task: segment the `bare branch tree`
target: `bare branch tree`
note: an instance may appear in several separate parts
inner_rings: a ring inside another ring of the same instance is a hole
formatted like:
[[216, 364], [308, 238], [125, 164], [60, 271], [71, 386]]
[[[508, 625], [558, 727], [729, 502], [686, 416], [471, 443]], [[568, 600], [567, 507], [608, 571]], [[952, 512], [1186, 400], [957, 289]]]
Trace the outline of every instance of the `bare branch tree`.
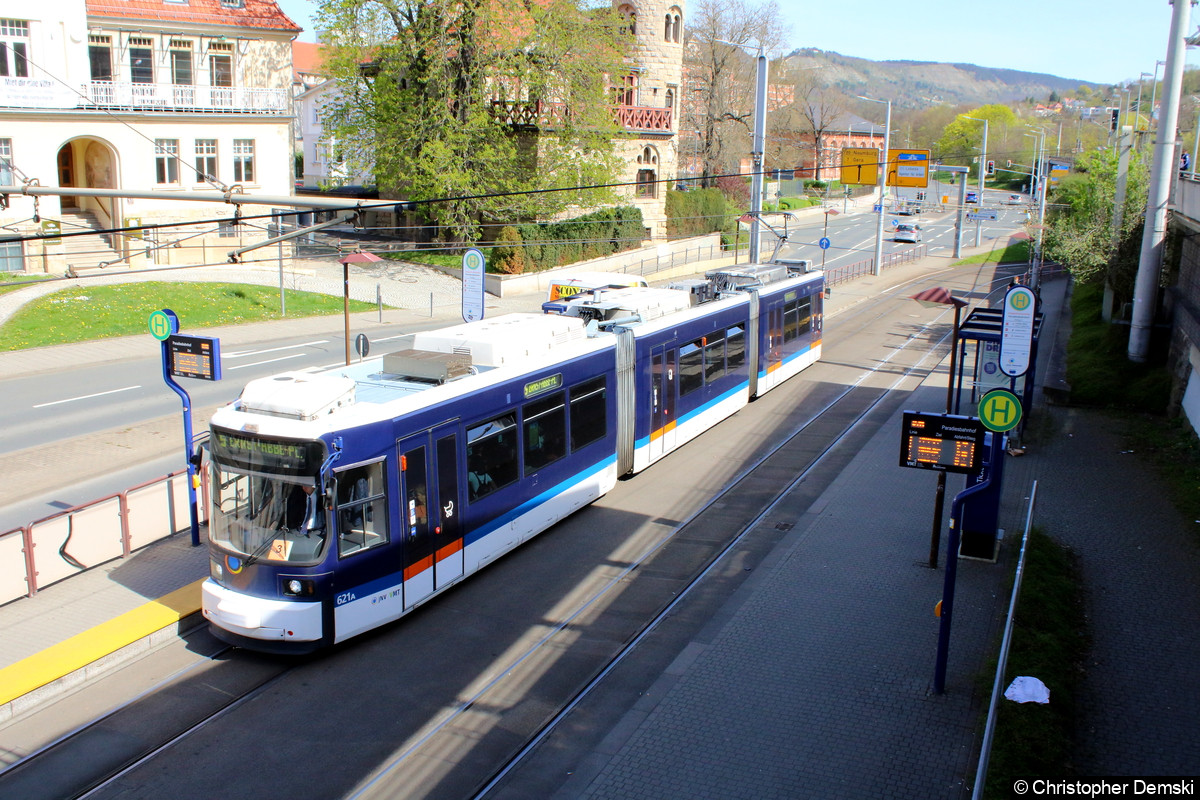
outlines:
[[[748, 152], [748, 135], [753, 123], [755, 58], [747, 51], [762, 48], [764, 52], [771, 52], [782, 42], [786, 31], [776, 2], [754, 3], [747, 0], [698, 0], [691, 9], [684, 63], [687, 86], [685, 101], [689, 106], [698, 135], [704, 176], [717, 175], [736, 167], [742, 152]], [[704, 185], [711, 185], [713, 181], [705, 179]]]

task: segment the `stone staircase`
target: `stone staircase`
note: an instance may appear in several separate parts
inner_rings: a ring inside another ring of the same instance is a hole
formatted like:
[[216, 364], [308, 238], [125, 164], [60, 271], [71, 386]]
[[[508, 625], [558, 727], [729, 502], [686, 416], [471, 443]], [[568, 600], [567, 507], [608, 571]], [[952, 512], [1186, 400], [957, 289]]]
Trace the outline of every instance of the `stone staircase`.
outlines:
[[[104, 267], [121, 261], [121, 256], [111, 245], [111, 234], [97, 233], [93, 235], [66, 236], [62, 239], [67, 263], [70, 270], [76, 273], [80, 271]], [[93, 213], [74, 208], [63, 208], [60, 218], [62, 234], [78, 233], [84, 230], [100, 231], [101, 225]]]

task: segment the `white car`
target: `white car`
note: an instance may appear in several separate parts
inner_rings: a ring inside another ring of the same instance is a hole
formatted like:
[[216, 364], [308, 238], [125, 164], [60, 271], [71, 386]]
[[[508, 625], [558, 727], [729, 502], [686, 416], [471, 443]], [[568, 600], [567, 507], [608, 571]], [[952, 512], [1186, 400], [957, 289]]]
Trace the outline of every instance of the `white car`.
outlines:
[[896, 242], [902, 242], [917, 243], [922, 241], [920, 225], [904, 224], [898, 224], [895, 229], [893, 240]]
[[1016, 194], [1011, 194], [999, 201], [1003, 205], [1018, 205], [1022, 204], [1023, 200], [1021, 196]]

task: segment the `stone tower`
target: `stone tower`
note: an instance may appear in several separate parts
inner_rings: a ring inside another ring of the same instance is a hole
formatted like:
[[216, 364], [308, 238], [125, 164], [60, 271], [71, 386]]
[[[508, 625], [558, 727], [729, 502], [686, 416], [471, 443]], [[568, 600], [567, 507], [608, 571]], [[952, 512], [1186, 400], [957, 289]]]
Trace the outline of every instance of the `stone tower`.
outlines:
[[621, 181], [633, 184], [627, 194], [630, 203], [641, 208], [649, 235], [656, 239], [665, 239], [665, 195], [677, 173], [677, 139], [681, 102], [684, 20], [684, 0], [613, 0], [613, 7], [628, 20], [629, 33], [636, 40], [628, 59], [628, 72], [621, 76], [618, 115], [626, 134], [617, 144], [617, 154], [622, 160]]

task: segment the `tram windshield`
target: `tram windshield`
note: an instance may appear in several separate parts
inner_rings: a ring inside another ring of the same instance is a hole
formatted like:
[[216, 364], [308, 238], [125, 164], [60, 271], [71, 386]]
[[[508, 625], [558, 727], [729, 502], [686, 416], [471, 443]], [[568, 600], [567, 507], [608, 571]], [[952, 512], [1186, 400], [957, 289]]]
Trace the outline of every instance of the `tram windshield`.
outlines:
[[237, 471], [214, 465], [212, 486], [213, 508], [210, 524], [210, 539], [218, 545], [251, 560], [264, 559], [271, 561], [310, 562], [320, 558], [326, 541], [326, 513], [322, 494], [317, 488], [315, 479], [297, 476], [269, 477]]

